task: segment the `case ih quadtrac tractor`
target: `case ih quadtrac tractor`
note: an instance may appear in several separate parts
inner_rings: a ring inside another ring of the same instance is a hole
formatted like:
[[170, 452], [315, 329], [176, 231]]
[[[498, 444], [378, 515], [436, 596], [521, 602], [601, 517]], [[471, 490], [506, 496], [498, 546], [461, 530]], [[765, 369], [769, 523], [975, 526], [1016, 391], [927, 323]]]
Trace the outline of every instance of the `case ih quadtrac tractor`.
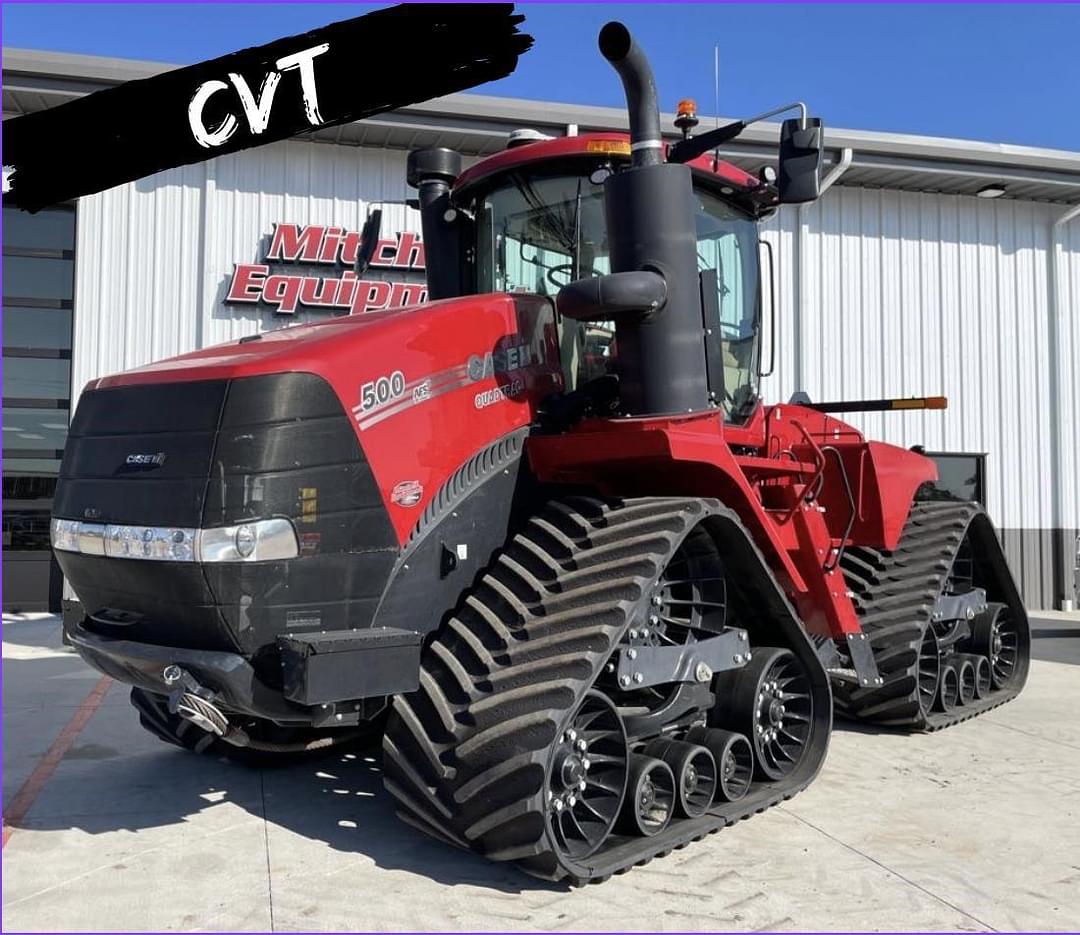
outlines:
[[314, 751], [381, 732], [385, 783], [404, 819], [440, 838], [551, 879], [598, 880], [764, 809], [806, 787], [823, 763], [834, 711], [879, 724], [929, 731], [982, 712], [1015, 696], [1027, 676], [1030, 637], [1024, 609], [990, 523], [979, 505], [940, 498], [934, 463], [918, 453], [868, 440], [829, 412], [913, 403], [762, 404], [757, 391], [771, 310], [761, 283], [758, 221], [784, 204], [818, 196], [822, 128], [805, 114], [782, 124], [778, 187], [716, 159], [711, 151], [743, 123], [663, 143], [651, 70], [624, 26], [606, 25], [599, 46], [623, 80], [631, 134], [596, 134], [515, 145], [466, 169], [448, 149], [411, 153], [410, 182], [418, 188], [431, 299], [427, 305], [281, 329], [96, 381], [81, 395], [56, 492], [53, 545], [85, 613], [66, 622], [69, 641], [96, 668], [129, 684], [143, 725], [164, 739], [195, 750], [266, 755]]

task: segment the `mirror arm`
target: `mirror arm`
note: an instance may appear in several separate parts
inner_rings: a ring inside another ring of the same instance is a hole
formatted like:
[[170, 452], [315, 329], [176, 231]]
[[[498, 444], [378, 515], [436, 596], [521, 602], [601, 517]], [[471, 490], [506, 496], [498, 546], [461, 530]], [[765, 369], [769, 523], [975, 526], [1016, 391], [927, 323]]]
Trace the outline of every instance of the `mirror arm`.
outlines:
[[800, 127], [806, 129], [808, 113], [806, 104], [799, 100], [770, 110], [757, 115], [730, 123], [699, 136], [675, 143], [669, 148], [668, 163], [686, 163], [726, 142], [736, 138], [750, 125], [797, 108], [800, 113]]

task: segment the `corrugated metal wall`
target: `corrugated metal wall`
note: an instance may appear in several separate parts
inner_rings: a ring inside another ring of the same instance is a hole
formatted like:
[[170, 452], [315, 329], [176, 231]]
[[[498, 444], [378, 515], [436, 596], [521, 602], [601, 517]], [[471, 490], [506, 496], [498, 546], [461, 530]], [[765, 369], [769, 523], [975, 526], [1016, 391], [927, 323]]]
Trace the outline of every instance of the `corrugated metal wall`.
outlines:
[[800, 388], [817, 400], [939, 395], [949, 397], [948, 411], [854, 414], [849, 419], [869, 436], [905, 446], [987, 454], [987, 508], [1000, 529], [1030, 605], [1053, 607], [1053, 534], [1070, 543], [1080, 522], [1080, 219], [1060, 229], [1057, 250], [1057, 302], [1051, 295], [1049, 246], [1053, 221], [1063, 213], [1062, 207], [1009, 200], [989, 201], [972, 197], [836, 187], [815, 205], [784, 209], [769, 223], [767, 235], [777, 251], [779, 289], [777, 373], [765, 385], [768, 399], [786, 399]]
[[[250, 333], [323, 316], [316, 312], [277, 317], [266, 308], [223, 304], [234, 263], [259, 263], [274, 223], [317, 224], [360, 230], [370, 202], [403, 201], [410, 196], [405, 180], [405, 152], [289, 142], [215, 159], [199, 165], [164, 172], [78, 201], [75, 337], [73, 357], [73, 386], [76, 392], [91, 379], [201, 347], [231, 341]], [[384, 211], [383, 232], [419, 230], [418, 213], [401, 205]]]
[[[1059, 230], [1056, 265], [1056, 304], [1050, 289], [1050, 230], [1060, 206], [835, 186], [815, 205], [783, 209], [766, 227], [776, 253], [779, 302], [775, 375], [766, 380], [766, 398], [785, 400], [798, 388], [818, 399], [944, 394], [950, 398], [948, 411], [857, 415], [850, 419], [870, 436], [909, 447], [988, 453], [988, 509], [1000, 528], [1032, 606], [1052, 606], [1050, 532], [1080, 526], [1080, 218]], [[233, 264], [256, 262], [274, 222], [315, 223], [360, 229], [369, 201], [401, 201], [408, 196], [403, 152], [288, 142], [164, 173], [84, 199], [79, 204], [73, 385], [80, 388], [88, 379], [284, 323], [269, 312], [222, 304]], [[384, 230], [418, 230], [416, 212], [384, 216]]]

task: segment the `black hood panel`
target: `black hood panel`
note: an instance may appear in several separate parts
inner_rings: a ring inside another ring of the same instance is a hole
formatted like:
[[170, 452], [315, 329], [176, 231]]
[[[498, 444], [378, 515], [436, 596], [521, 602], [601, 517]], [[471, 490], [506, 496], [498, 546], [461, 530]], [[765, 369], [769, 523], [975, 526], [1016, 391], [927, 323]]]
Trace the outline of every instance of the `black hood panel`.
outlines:
[[92, 619], [88, 626], [125, 639], [196, 648], [238, 649], [250, 655], [274, 643], [279, 635], [368, 626], [400, 548], [373, 475], [347, 413], [328, 383], [313, 374], [286, 373], [223, 381], [123, 387], [90, 391], [81, 398], [57, 486], [54, 516], [96, 522], [209, 528], [277, 517], [289, 517], [300, 540], [301, 556], [287, 561], [204, 565], [95, 557], [59, 552], [58, 560]]
[[201, 521], [203, 501], [218, 425], [227, 389], [227, 381], [111, 388], [86, 392], [80, 400], [66, 446], [55, 497], [54, 516], [108, 523], [197, 527]]

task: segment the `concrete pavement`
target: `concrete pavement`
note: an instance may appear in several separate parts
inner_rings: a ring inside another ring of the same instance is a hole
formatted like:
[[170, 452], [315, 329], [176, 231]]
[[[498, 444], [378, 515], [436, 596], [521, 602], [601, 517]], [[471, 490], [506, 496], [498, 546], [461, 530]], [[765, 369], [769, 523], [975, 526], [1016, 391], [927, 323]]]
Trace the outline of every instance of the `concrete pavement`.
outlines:
[[[3, 850], [4, 930], [492, 930], [765, 929], [798, 930], [1066, 930], [1080, 928], [1080, 718], [1080, 672], [1073, 666], [1037, 660], [1027, 689], [1017, 700], [967, 724], [925, 737], [837, 729], [823, 773], [807, 791], [780, 807], [599, 886], [575, 890], [552, 886], [431, 841], [395, 818], [381, 784], [377, 752], [339, 755], [287, 768], [251, 770], [173, 750], [139, 729], [124, 688], [114, 684], [56, 767]], [[100, 678], [61, 645], [55, 620], [4, 624], [4, 809]]]

